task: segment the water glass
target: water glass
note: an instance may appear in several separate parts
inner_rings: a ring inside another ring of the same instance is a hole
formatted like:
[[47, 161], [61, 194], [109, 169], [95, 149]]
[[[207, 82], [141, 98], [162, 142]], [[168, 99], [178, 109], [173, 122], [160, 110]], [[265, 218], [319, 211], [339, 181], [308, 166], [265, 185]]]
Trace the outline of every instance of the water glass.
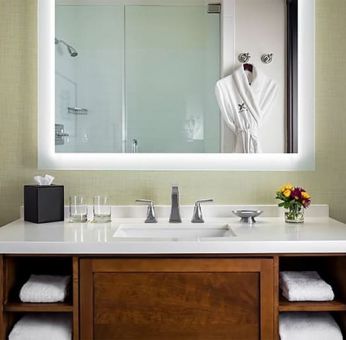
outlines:
[[83, 196], [70, 196], [70, 204], [69, 208], [70, 216], [70, 222], [75, 223], [82, 223], [87, 222], [87, 205], [85, 204], [85, 200]]
[[93, 208], [94, 222], [99, 223], [106, 223], [111, 221], [111, 205], [109, 204], [109, 200], [107, 196], [95, 196], [93, 199]]

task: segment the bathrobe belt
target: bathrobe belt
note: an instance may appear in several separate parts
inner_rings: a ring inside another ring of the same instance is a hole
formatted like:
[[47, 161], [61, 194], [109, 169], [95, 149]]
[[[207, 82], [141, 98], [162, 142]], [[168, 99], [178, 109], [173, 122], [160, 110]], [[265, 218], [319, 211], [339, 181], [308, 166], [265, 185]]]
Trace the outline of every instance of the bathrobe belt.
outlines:
[[258, 129], [256, 128], [237, 128], [236, 132], [237, 136], [241, 137], [244, 150], [243, 152], [250, 153], [255, 153], [259, 151], [258, 148]]

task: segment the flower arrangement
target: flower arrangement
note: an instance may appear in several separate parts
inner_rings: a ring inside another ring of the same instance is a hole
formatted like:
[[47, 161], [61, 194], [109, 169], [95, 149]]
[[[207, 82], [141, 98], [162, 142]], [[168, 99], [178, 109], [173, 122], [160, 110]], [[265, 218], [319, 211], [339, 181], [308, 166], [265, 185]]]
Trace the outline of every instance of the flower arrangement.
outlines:
[[296, 187], [291, 184], [286, 184], [279, 189], [276, 193], [276, 199], [283, 201], [277, 205], [289, 210], [285, 214], [286, 222], [293, 223], [300, 223], [304, 222], [304, 210], [310, 206], [311, 202], [311, 195], [304, 189], [300, 187]]

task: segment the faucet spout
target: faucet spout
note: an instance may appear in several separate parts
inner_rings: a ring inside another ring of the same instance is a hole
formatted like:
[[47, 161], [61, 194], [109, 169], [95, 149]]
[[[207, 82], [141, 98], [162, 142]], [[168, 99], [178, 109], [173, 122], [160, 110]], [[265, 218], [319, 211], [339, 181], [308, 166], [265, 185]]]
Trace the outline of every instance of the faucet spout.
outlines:
[[180, 214], [179, 199], [179, 191], [178, 186], [174, 186], [172, 187], [171, 204], [171, 212], [169, 220], [170, 223], [180, 223], [182, 222]]

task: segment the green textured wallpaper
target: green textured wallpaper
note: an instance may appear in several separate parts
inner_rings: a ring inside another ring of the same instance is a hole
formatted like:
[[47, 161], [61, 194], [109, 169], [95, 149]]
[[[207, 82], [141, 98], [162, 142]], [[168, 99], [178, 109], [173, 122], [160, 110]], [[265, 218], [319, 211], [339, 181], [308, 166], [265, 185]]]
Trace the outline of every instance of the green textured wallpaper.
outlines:
[[[312, 193], [314, 203], [330, 203], [332, 217], [346, 222], [346, 69], [345, 65], [346, 45], [344, 34], [346, 30], [346, 0], [316, 0], [317, 10], [316, 72], [317, 78], [316, 91], [316, 137], [316, 171], [312, 172], [183, 172], [162, 172], [72, 171], [54, 171], [50, 173], [56, 177], [56, 181], [65, 185], [67, 197], [70, 193], [81, 193], [90, 196], [97, 193], [112, 195], [114, 204], [132, 204], [136, 198], [151, 198], [160, 203], [169, 203], [171, 184], [180, 184], [183, 203], [188, 204], [199, 198], [213, 197], [217, 203], [274, 203], [273, 193], [282, 182], [290, 181], [305, 187]], [[0, 226], [18, 217], [18, 208], [22, 201], [22, 187], [24, 183], [30, 183], [32, 178], [37, 172], [36, 136], [37, 132], [36, 25], [36, 0], [0, 0]]]

